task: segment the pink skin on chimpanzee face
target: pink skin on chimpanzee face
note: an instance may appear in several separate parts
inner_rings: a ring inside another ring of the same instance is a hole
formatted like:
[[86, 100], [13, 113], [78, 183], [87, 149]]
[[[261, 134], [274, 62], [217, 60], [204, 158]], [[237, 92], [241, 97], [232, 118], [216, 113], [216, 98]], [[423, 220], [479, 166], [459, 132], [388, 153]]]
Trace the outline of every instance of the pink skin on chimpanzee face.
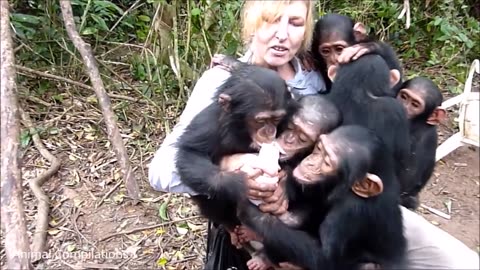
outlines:
[[271, 68], [279, 67], [286, 64], [291, 61], [302, 45], [305, 33], [305, 26], [307, 14], [307, 7], [305, 1], [292, 1], [292, 3], [285, 8], [283, 14], [271, 22], [265, 21], [256, 32], [252, 40], [251, 48], [252, 48], [256, 64]]

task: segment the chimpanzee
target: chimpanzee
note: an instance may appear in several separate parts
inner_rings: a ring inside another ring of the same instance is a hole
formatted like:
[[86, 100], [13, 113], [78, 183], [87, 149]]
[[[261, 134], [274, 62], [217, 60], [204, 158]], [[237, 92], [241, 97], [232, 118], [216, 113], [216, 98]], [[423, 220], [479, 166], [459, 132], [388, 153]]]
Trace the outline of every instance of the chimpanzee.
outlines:
[[315, 236], [304, 231], [292, 229], [273, 216], [261, 213], [255, 206], [243, 205], [239, 210], [240, 221], [250, 227], [262, 237], [266, 253], [273, 263], [286, 261], [308, 270], [344, 270], [359, 269], [367, 263], [378, 265], [383, 269], [401, 268], [405, 262], [406, 248], [406, 240], [403, 233], [403, 224], [398, 195], [398, 183], [395, 176], [395, 163], [386, 145], [372, 130], [356, 125], [345, 125], [337, 128], [328, 134], [321, 135], [312, 154], [306, 157], [293, 171], [294, 179], [306, 189], [315, 189], [319, 192], [316, 197], [320, 203], [316, 204], [316, 215], [322, 215]]
[[[280, 164], [288, 176], [304, 157], [308, 156], [312, 151], [319, 135], [328, 133], [338, 126], [341, 121], [341, 116], [339, 111], [334, 104], [329, 101], [324, 97], [317, 95], [303, 96], [299, 101], [300, 107], [298, 111], [290, 117], [284, 119], [278, 129], [280, 133], [276, 140], [281, 149]], [[308, 200], [304, 200], [302, 196], [303, 191], [300, 185], [288, 178], [286, 183], [287, 195], [289, 202], [289, 211], [279, 217], [282, 222], [293, 228], [305, 228], [305, 222], [313, 209]], [[261, 247], [257, 247], [257, 251], [252, 254], [252, 259], [247, 264], [250, 270], [260, 270], [267, 269], [272, 265], [263, 253]], [[250, 230], [244, 226], [236, 227], [239, 243], [241, 244], [255, 240], [261, 240]]]
[[296, 165], [306, 156], [311, 152], [317, 139], [320, 134], [328, 133], [338, 126], [341, 122], [341, 115], [339, 110], [334, 104], [324, 97], [319, 95], [311, 95], [302, 97], [299, 101], [300, 106], [298, 111], [292, 117], [286, 118], [279, 127], [280, 134], [276, 140], [283, 151], [280, 157], [281, 161], [292, 162]]
[[392, 152], [397, 163], [397, 177], [401, 180], [401, 175], [405, 173], [407, 159], [409, 155], [409, 147], [410, 143], [408, 127], [408, 119], [404, 108], [399, 101], [394, 98], [388, 96], [384, 96], [385, 91], [389, 88], [389, 70], [383, 58], [375, 54], [368, 54], [361, 57], [355, 61], [335, 66], [330, 66], [328, 74], [333, 83], [331, 92], [326, 95], [339, 109], [342, 113], [343, 120], [343, 124], [347, 125], [351, 124], [360, 125], [372, 129], [385, 143], [387, 148]]
[[245, 183], [245, 174], [241, 172], [221, 172], [218, 165], [223, 156], [239, 153], [257, 152], [262, 143], [272, 143], [276, 136], [277, 126], [284, 117], [296, 110], [298, 104], [291, 98], [284, 80], [280, 78], [276, 72], [272, 70], [252, 65], [243, 65], [232, 71], [231, 76], [217, 89], [211, 104], [192, 119], [177, 143], [178, 150], [176, 158], [176, 164], [181, 180], [189, 187], [200, 195], [192, 198], [198, 205], [202, 214], [214, 222], [222, 224], [229, 230], [239, 223], [235, 216], [236, 203], [242, 198], [247, 198]]
[[[320, 71], [326, 81], [327, 89], [331, 88], [331, 82], [328, 77], [327, 73], [329, 66], [338, 64], [340, 62], [348, 62], [357, 55], [361, 55], [369, 53], [375, 53], [381, 55], [385, 60], [391, 71], [390, 78], [392, 89], [389, 89], [386, 94], [390, 96], [395, 97], [401, 84], [402, 72], [402, 67], [395, 52], [391, 46], [386, 43], [375, 40], [373, 37], [368, 37], [366, 33], [366, 29], [363, 24], [358, 22], [354, 24], [351, 18], [343, 15], [335, 14], [327, 14], [318, 20], [315, 26], [311, 49], [311, 52]], [[342, 54], [345, 48], [350, 51], [353, 46], [360, 49], [351, 51], [354, 54]]]
[[429, 79], [424, 77], [416, 77], [405, 82], [402, 86], [397, 97], [403, 104], [407, 112], [408, 118], [410, 122], [410, 135], [411, 139], [410, 156], [408, 160], [408, 170], [401, 181], [402, 187], [402, 205], [408, 208], [414, 209], [418, 207], [418, 194], [424, 187], [432, 175], [435, 165], [435, 157], [438, 140], [437, 135], [437, 125], [446, 117], [446, 111], [440, 107], [443, 101], [443, 97], [439, 89], [435, 83]]

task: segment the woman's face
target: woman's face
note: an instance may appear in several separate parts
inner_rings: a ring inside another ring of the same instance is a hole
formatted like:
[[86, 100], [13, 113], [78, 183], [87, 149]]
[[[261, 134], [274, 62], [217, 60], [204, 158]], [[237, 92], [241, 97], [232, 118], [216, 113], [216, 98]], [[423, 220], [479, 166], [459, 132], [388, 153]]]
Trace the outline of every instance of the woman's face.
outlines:
[[302, 1], [294, 1], [286, 7], [280, 17], [273, 22], [264, 22], [256, 32], [252, 40], [252, 48], [255, 59], [255, 63], [262, 66], [273, 67], [279, 67], [289, 62], [299, 50], [304, 39], [305, 31], [305, 26], [307, 14], [307, 5]]

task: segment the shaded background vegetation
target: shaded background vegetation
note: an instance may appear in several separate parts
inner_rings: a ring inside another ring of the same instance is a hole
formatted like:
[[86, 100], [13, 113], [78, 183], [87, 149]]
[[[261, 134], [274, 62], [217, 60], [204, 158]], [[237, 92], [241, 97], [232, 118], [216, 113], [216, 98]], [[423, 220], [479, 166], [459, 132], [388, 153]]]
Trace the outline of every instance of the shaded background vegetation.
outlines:
[[[138, 83], [138, 89], [141, 94], [156, 101], [184, 98], [187, 90], [205, 68], [212, 54], [218, 52], [230, 54], [243, 52], [239, 37], [239, 13], [242, 1], [221, 1], [213, 0], [191, 1], [137, 0], [73, 0], [74, 15], [81, 34], [91, 43], [98, 60], [116, 70], [121, 66], [123, 72], [132, 74], [128, 79]], [[369, 30], [383, 40], [389, 40], [396, 48], [407, 68], [407, 74], [420, 73], [433, 67], [440, 67], [450, 77], [463, 81], [467, 66], [472, 59], [480, 54], [480, 27], [478, 19], [478, 4], [473, 0], [445, 0], [411, 1], [412, 15], [412, 26], [404, 30], [405, 22], [397, 18], [403, 5], [402, 1], [344, 0], [317, 1], [317, 15], [334, 12], [348, 15], [369, 25]], [[78, 55], [66, 36], [61, 19], [58, 0], [39, 1], [14, 1], [11, 18], [17, 44], [26, 44], [17, 51], [16, 57], [21, 64], [42, 70], [55, 69], [55, 73], [80, 80], [81, 74], [78, 69]], [[37, 89], [40, 95], [46, 88], [45, 83], [40, 83]]]
[[[107, 91], [136, 98], [146, 106], [144, 120], [139, 123], [128, 123], [129, 107], [132, 103], [126, 101], [116, 105], [115, 109], [120, 121], [125, 121], [141, 134], [144, 139], [159, 138], [169, 131], [199, 75], [206, 69], [213, 53], [240, 54], [244, 51], [239, 37], [241, 1], [204, 0], [200, 1], [130, 0], [71, 0], [77, 26], [84, 39], [90, 43], [99, 63]], [[461, 91], [469, 63], [480, 54], [479, 4], [474, 0], [443, 0], [411, 1], [412, 22], [410, 29], [405, 29], [405, 19], [397, 19], [404, 1], [344, 0], [317, 1], [316, 15], [334, 12], [348, 15], [366, 24], [369, 30], [381, 39], [391, 42], [399, 54], [404, 65], [406, 76], [421, 75], [429, 76], [440, 84], [447, 95]], [[16, 47], [16, 62], [21, 65], [88, 84], [79, 55], [67, 37], [61, 18], [58, 0], [36, 1], [32, 0], [24, 1], [13, 1], [11, 19]], [[87, 90], [41, 78], [22, 75], [17, 78], [20, 96], [35, 97], [60, 106], [70, 94], [84, 95], [87, 102], [96, 103], [95, 99]], [[48, 105], [41, 110], [49, 111]]]

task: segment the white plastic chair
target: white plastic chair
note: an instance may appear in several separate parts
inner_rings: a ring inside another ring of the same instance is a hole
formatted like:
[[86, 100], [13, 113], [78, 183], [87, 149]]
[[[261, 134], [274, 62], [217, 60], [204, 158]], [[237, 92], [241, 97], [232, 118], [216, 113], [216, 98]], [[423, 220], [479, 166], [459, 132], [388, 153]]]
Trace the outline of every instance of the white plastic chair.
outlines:
[[464, 92], [461, 94], [449, 99], [442, 103], [441, 107], [445, 109], [460, 103], [459, 115], [458, 119], [459, 127], [459, 132], [458, 132], [450, 137], [439, 146], [436, 151], [436, 161], [441, 159], [458, 148], [465, 145], [472, 145], [480, 148], [480, 127], [479, 123], [480, 117], [480, 92], [472, 92], [473, 76], [475, 72], [480, 74], [480, 61], [476, 59], [472, 62], [465, 85]]

